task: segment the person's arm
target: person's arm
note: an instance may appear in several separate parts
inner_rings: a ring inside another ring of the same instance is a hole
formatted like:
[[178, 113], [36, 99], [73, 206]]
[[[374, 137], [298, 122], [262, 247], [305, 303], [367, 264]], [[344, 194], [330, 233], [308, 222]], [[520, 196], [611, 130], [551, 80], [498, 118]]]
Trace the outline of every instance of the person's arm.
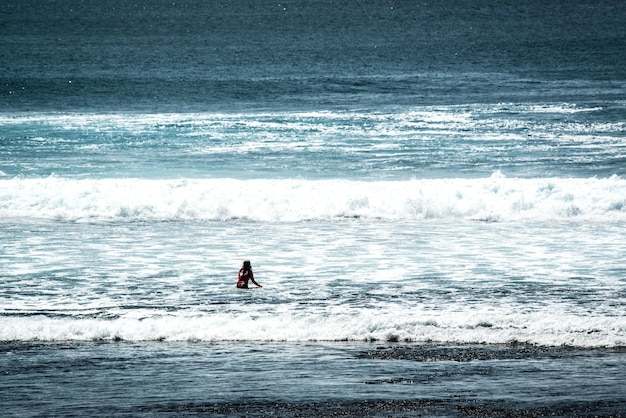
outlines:
[[255, 281], [254, 276], [252, 272], [250, 272], [250, 279], [254, 285], [257, 285], [255, 286], [261, 288], [262, 286]]

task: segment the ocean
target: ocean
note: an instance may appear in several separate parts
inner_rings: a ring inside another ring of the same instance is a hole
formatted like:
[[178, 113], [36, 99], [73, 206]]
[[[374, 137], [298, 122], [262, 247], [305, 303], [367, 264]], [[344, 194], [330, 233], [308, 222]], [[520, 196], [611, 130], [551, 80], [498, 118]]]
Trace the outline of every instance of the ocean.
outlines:
[[[626, 416], [626, 25], [626, 4], [620, 1], [393, 1], [7, 0], [0, 5], [0, 398], [3, 416], [444, 416]], [[260, 289], [241, 290], [234, 287], [243, 260], [250, 260]]]

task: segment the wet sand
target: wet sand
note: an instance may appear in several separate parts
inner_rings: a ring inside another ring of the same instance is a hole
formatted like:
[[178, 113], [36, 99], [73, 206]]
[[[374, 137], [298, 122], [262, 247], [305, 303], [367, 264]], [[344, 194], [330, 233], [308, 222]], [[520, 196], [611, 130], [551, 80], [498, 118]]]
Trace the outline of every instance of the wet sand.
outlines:
[[481, 417], [487, 418], [498, 417], [526, 418], [531, 417], [626, 417], [626, 412], [615, 412], [624, 406], [610, 403], [580, 402], [563, 405], [550, 405], [538, 407], [500, 402], [482, 402], [411, 400], [375, 400], [373, 401], [337, 401], [302, 403], [248, 403], [169, 406], [159, 410], [139, 410], [138, 413], [153, 413], [159, 416], [166, 415], [188, 415], [226, 417], [381, 417]]
[[609, 354], [621, 354], [626, 355], [626, 347], [598, 348], [587, 348], [564, 346], [555, 347], [551, 346], [542, 346], [520, 343], [513, 343], [509, 344], [462, 344], [454, 345], [432, 344], [414, 344], [382, 345], [366, 351], [361, 354], [362, 358], [385, 360], [408, 360], [420, 362], [443, 361], [466, 362], [470, 361], [501, 360], [516, 360], [546, 358], [559, 359], [576, 356], [595, 356]]

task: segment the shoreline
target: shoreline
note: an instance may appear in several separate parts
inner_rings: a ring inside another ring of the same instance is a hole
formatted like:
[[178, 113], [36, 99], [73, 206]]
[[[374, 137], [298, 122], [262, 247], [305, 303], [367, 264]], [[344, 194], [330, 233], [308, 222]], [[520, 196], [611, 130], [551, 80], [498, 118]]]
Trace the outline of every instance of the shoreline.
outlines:
[[[626, 345], [604, 346], [544, 345], [525, 342], [495, 343], [469, 342], [423, 341], [401, 341], [377, 339], [351, 340], [316, 340], [296, 341], [262, 340], [169, 340], [165, 339], [135, 340], [128, 340], [120, 338], [111, 339], [67, 340], [0, 340], [0, 347], [17, 346], [56, 346], [106, 345], [110, 344], [133, 345], [155, 344], [160, 345], [204, 345], [208, 346], [233, 345], [290, 346], [288, 345], [341, 347], [357, 349], [361, 347], [370, 349], [364, 351], [361, 358], [367, 358], [384, 360], [447, 361], [494, 360], [520, 359], [536, 355], [555, 356], [564, 353], [583, 353], [593, 351], [603, 352], [622, 353], [626, 354]], [[452, 350], [452, 354], [446, 354], [445, 350]], [[503, 353], [511, 352], [514, 357]]]

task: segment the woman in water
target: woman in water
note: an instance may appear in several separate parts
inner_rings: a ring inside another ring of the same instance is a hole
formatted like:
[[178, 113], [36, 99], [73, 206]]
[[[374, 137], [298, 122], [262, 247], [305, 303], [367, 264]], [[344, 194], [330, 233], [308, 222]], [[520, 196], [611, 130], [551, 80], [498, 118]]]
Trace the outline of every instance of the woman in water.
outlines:
[[243, 261], [243, 265], [239, 272], [238, 276], [238, 280], [236, 286], [238, 288], [249, 289], [248, 282], [251, 281], [256, 287], [260, 288], [263, 287], [254, 280], [254, 279], [250, 261]]

